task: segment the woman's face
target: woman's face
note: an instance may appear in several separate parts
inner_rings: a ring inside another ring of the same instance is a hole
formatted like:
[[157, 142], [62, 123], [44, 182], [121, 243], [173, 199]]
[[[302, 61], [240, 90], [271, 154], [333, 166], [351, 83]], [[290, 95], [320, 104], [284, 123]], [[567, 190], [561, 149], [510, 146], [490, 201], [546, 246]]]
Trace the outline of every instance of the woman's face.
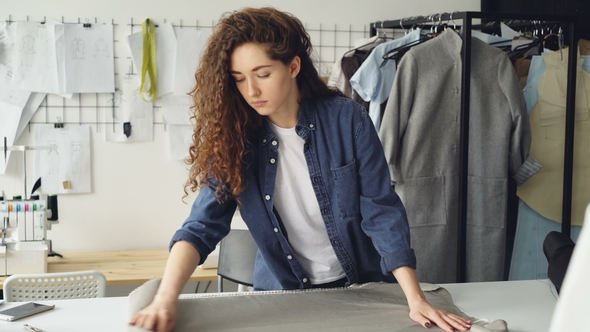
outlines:
[[230, 70], [239, 91], [247, 103], [260, 115], [268, 117], [270, 121], [281, 127], [291, 128], [296, 125], [299, 113], [299, 91], [296, 80], [296, 76], [299, 72], [300, 66], [300, 57], [295, 57], [290, 64], [286, 65], [279, 61], [270, 59], [262, 45], [253, 43], [246, 43], [235, 48], [231, 56]]

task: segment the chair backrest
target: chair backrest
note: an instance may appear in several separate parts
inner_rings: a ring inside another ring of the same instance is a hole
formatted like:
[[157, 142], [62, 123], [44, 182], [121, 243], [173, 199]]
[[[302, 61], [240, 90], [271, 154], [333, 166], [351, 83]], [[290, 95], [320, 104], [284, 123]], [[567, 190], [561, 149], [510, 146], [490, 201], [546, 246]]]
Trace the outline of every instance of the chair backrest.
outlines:
[[99, 271], [92, 270], [87, 271], [56, 273], [26, 274], [15, 274], [9, 277], [4, 281], [3, 288], [4, 298], [6, 302], [19, 302], [45, 300], [55, 300], [104, 297], [106, 292], [106, 277]]
[[254, 265], [258, 248], [249, 230], [231, 229], [228, 235], [220, 241], [220, 245], [218, 267], [218, 291], [223, 292], [223, 280], [224, 278], [239, 284], [249, 286], [253, 286], [253, 279]]

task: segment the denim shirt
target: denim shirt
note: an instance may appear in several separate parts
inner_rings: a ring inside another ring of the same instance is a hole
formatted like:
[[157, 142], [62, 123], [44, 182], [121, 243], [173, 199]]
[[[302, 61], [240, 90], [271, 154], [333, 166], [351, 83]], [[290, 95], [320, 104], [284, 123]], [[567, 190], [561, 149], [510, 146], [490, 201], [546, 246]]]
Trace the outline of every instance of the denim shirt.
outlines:
[[[403, 266], [416, 267], [416, 257], [410, 243], [409, 227], [404, 206], [391, 186], [388, 168], [380, 141], [373, 124], [365, 110], [355, 102], [343, 96], [314, 100], [302, 100], [296, 133], [305, 140], [304, 153], [312, 184], [332, 246], [346, 274], [347, 284], [377, 281], [396, 282], [391, 271]], [[279, 141], [265, 119], [258, 141], [252, 144], [253, 149], [245, 170], [246, 188], [240, 195], [241, 203], [240, 213], [259, 248], [256, 259], [254, 277], [254, 289], [259, 290], [303, 289], [312, 287], [307, 273], [297, 260], [288, 241], [288, 236], [273, 205], [277, 167], [280, 157], [278, 153]], [[204, 187], [197, 196], [188, 218], [172, 238], [170, 246], [180, 240], [188, 241], [200, 252], [202, 263], [223, 237], [229, 232], [231, 220], [237, 206], [236, 200], [231, 199], [219, 204], [214, 194], [214, 188]]]

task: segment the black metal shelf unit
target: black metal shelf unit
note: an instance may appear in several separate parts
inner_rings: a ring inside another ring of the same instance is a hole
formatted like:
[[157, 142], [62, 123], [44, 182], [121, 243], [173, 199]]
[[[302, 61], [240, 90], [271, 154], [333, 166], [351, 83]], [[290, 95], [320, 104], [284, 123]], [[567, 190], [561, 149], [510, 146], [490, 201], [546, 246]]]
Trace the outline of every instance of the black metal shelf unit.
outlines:
[[[455, 12], [382, 21], [370, 23], [370, 36], [375, 36], [378, 29], [405, 29], [417, 25], [436, 25], [446, 21], [454, 24], [455, 20], [461, 20], [461, 35], [463, 42], [461, 52], [462, 60], [460, 148], [459, 187], [459, 224], [457, 281], [466, 282], [466, 243], [468, 159], [470, 90], [471, 56], [471, 42], [472, 30], [485, 28], [486, 24], [474, 24], [473, 19], [480, 19], [488, 22], [493, 21], [529, 21], [531, 26], [538, 24], [560, 24], [566, 28], [564, 33], [567, 37], [567, 44], [571, 50], [577, 50], [576, 23], [577, 17], [562, 15], [521, 14], [491, 13], [481, 12]], [[564, 164], [563, 199], [562, 206], [562, 233], [570, 236], [571, 219], [574, 143], [575, 105], [575, 88], [576, 74], [577, 52], [569, 51], [568, 56], [567, 85], [566, 96], [566, 118]]]

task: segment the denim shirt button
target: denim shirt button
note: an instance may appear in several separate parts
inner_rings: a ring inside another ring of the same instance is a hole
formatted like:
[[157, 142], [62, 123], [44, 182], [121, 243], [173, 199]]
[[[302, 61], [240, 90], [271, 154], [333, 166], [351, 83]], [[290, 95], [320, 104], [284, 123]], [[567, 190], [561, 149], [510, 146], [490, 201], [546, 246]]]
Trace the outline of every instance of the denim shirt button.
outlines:
[[322, 209], [322, 211], [323, 214], [328, 214], [329, 212], [330, 211], [326, 208]]
[[271, 199], [271, 196], [270, 195], [266, 195], [265, 198], [267, 201]]
[[315, 126], [313, 124], [309, 124], [309, 128], [313, 128]]
[[338, 245], [338, 240], [333, 240], [332, 243], [334, 245]]
[[319, 183], [320, 182], [319, 177], [315, 176], [317, 177], [313, 177], [313, 182], [315, 183]]
[[277, 233], [278, 233], [278, 229], [276, 228], [274, 228], [274, 232]]
[[303, 283], [307, 283], [308, 279], [306, 278], [304, 278], [302, 279]]
[[277, 141], [275, 140], [274, 140], [270, 143], [274, 146], [278, 145], [277, 144]]
[[290, 255], [289, 255], [286, 257], [290, 260], [292, 260], [292, 256]]
[[266, 143], [267, 141], [266, 137], [265, 139], [262, 140], [263, 143]]
[[276, 162], [275, 158], [271, 158], [270, 161], [271, 164], [274, 164]]

